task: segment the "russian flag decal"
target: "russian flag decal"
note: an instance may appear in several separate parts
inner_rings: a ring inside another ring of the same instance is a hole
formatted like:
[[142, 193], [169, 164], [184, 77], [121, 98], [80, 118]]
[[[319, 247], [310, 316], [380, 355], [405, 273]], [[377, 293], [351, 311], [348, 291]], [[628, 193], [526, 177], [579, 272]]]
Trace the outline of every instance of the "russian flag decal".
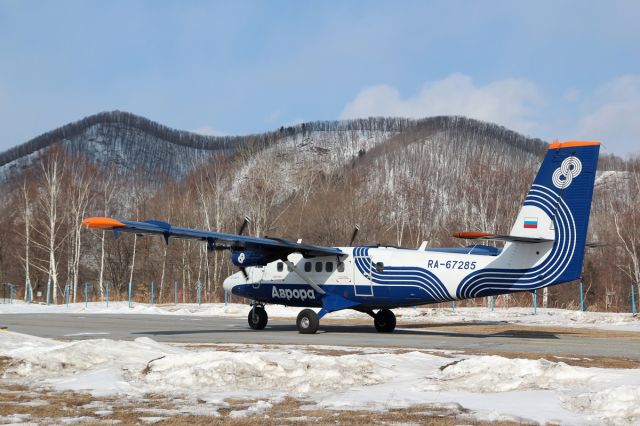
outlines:
[[529, 229], [537, 229], [538, 223], [538, 219], [535, 217], [525, 217], [524, 220], [524, 228]]

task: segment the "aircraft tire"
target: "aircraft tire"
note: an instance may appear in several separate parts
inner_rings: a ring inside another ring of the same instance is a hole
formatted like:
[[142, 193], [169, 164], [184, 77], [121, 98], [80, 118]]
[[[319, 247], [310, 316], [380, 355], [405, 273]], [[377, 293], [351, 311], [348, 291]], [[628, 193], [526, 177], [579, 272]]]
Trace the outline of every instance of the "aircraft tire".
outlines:
[[263, 307], [255, 306], [250, 311], [248, 315], [248, 320], [249, 326], [253, 329], [257, 330], [261, 330], [265, 328], [268, 322], [268, 316], [266, 311]]
[[396, 318], [394, 314], [391, 310], [387, 309], [380, 309], [376, 314], [374, 320], [374, 325], [377, 331], [380, 332], [389, 333], [394, 331], [396, 324]]
[[299, 333], [304, 334], [315, 334], [319, 328], [319, 320], [317, 314], [311, 309], [304, 309], [298, 314], [296, 323]]

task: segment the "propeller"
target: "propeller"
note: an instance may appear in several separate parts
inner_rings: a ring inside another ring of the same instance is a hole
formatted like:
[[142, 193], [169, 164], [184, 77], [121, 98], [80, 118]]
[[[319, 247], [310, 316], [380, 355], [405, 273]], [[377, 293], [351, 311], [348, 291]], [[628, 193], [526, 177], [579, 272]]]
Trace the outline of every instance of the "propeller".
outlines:
[[[242, 235], [248, 225], [251, 221], [250, 217], [245, 215], [244, 219], [238, 230], [237, 235]], [[246, 281], [248, 282], [249, 278], [248, 274], [245, 267], [239, 267], [239, 269], [242, 273]]]
[[239, 269], [242, 273], [246, 281], [248, 282], [249, 279], [248, 274], [245, 267], [239, 267]]
[[251, 221], [250, 217], [249, 216], [245, 216], [243, 221], [237, 233], [238, 235], [242, 235], [245, 230], [247, 226]]
[[353, 246], [353, 244], [355, 240], [360, 229], [359, 225], [357, 224], [356, 224], [351, 237], [349, 244], [349, 246]]

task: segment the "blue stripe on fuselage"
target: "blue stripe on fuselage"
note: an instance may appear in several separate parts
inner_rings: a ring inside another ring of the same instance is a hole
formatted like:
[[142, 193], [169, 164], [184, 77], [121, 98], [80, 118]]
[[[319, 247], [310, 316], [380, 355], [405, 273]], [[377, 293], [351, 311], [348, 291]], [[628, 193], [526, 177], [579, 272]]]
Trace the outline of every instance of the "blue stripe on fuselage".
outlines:
[[[387, 308], [425, 304], [437, 303], [442, 301], [434, 298], [421, 287], [410, 285], [373, 285], [373, 296], [355, 296], [353, 284], [323, 284], [319, 286], [327, 292], [339, 295], [347, 299], [359, 302], [358, 307], [367, 308]], [[261, 283], [260, 285], [244, 284], [234, 286], [232, 290], [233, 294], [264, 303], [277, 304], [300, 307], [322, 307], [322, 296], [316, 292], [306, 284], [297, 284]]]

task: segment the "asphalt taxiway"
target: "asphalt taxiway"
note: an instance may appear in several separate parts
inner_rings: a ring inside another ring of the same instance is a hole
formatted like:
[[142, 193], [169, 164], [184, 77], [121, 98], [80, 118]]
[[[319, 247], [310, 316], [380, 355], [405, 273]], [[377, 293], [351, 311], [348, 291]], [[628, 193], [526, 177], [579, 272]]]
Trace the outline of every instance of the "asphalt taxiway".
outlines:
[[546, 328], [516, 325], [500, 322], [470, 323], [399, 323], [394, 333], [389, 334], [376, 332], [372, 324], [356, 321], [323, 320], [320, 331], [314, 335], [302, 335], [297, 332], [294, 319], [270, 319], [266, 329], [258, 331], [249, 329], [245, 318], [135, 314], [1, 314], [0, 325], [12, 331], [43, 337], [65, 340], [105, 338], [124, 340], [131, 340], [141, 337], [148, 337], [157, 341], [178, 343], [217, 344], [225, 343], [287, 345], [318, 345], [458, 350], [474, 352], [549, 354], [558, 356], [607, 357], [640, 360], [640, 333], [561, 328]]

